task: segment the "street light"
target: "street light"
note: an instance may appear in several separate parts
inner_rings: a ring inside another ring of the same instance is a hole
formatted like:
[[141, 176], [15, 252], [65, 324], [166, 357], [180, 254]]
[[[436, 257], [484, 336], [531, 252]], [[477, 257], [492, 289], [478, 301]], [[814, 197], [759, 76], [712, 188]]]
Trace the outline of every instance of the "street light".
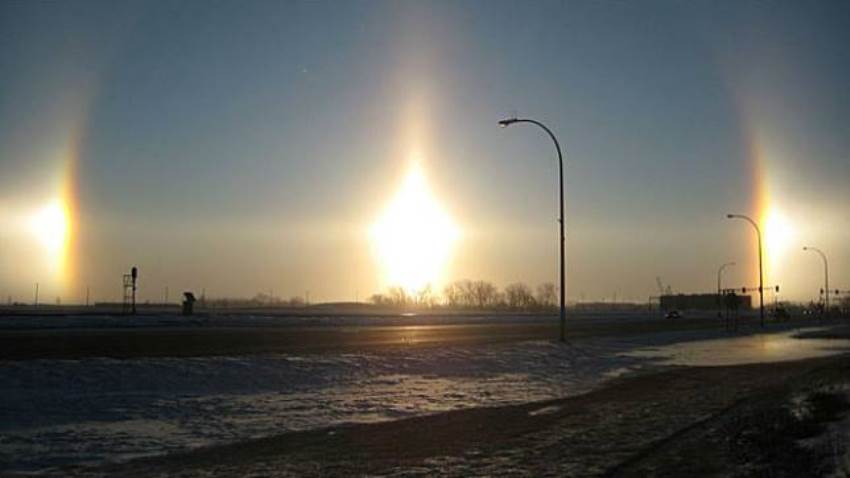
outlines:
[[824, 288], [825, 292], [825, 308], [827, 318], [829, 314], [829, 282], [828, 263], [826, 255], [820, 249], [813, 247], [806, 246], [802, 248], [805, 251], [812, 251], [818, 253], [821, 257], [823, 261], [824, 265], [824, 276], [825, 284]]
[[721, 310], [722, 308], [722, 295], [721, 278], [723, 270], [728, 266], [733, 266], [737, 264], [734, 262], [728, 262], [721, 265], [718, 270], [717, 275], [717, 284], [718, 306], [718, 317], [722, 316]]
[[757, 234], [758, 240], [759, 277], [759, 288], [760, 310], [760, 323], [761, 327], [764, 327], [764, 314], [763, 291], [763, 277], [762, 254], [762, 239], [760, 229], [754, 220], [747, 216], [738, 214], [727, 214], [727, 218], [731, 219], [735, 218], [744, 220], [750, 223], [755, 229]]
[[559, 218], [560, 234], [559, 238], [560, 244], [560, 341], [565, 342], [566, 309], [565, 308], [566, 301], [565, 268], [565, 246], [564, 223], [564, 192], [563, 169], [563, 160], [560, 145], [552, 131], [543, 124], [533, 119], [519, 119], [514, 117], [497, 122], [502, 128], [517, 123], [531, 123], [543, 129], [550, 137], [553, 141], [557, 151], [559, 163]]

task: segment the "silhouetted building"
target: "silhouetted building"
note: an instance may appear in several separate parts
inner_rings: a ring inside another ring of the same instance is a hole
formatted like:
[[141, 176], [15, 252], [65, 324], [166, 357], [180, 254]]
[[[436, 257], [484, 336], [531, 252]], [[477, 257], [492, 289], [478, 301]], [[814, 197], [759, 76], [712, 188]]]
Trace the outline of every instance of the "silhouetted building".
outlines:
[[[720, 304], [717, 294], [677, 294], [673, 295], [664, 295], [660, 297], [660, 308], [663, 310], [717, 310]], [[739, 310], [751, 309], [752, 305], [752, 298], [748, 295], [738, 295], [739, 303]]]
[[644, 311], [647, 305], [629, 302], [577, 302], [571, 307], [576, 310], [591, 312], [604, 312], [619, 311], [623, 312], [632, 311]]

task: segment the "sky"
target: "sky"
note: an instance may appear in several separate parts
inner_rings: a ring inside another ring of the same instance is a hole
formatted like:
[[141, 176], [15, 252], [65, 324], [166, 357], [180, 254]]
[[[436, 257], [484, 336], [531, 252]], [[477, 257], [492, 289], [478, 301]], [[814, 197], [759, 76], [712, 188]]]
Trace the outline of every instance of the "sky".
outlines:
[[0, 298], [29, 302], [38, 282], [44, 302], [73, 302], [120, 299], [122, 273], [138, 265], [141, 299], [155, 301], [188, 289], [212, 297], [249, 297], [260, 292], [286, 297], [309, 294], [312, 301], [361, 300], [394, 284], [440, 287], [455, 279], [484, 279], [496, 284], [557, 282], [557, 156], [545, 132], [523, 123], [500, 129], [496, 121], [516, 115], [543, 121], [557, 135], [564, 151], [568, 300], [646, 300], [657, 293], [656, 277], [677, 292], [714, 291], [718, 267], [728, 261], [723, 283], [734, 287], [757, 285], [757, 249], [754, 228], [726, 213], [750, 214], [764, 229], [766, 285], [781, 285], [780, 300], [816, 300], [823, 276], [822, 260], [802, 246], [817, 246], [829, 256], [831, 288], [850, 289], [850, 48], [850, 6], [846, 2], [696, 1], [349, 1], [129, 1], [0, 2]]

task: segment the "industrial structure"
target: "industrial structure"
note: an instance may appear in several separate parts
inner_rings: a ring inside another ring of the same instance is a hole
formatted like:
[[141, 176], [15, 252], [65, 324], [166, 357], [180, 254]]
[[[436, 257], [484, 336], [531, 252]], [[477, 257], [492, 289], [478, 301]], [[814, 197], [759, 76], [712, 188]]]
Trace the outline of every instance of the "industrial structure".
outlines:
[[125, 314], [129, 313], [135, 316], [136, 312], [136, 294], [137, 286], [138, 270], [135, 266], [131, 268], [130, 274], [123, 274], [123, 289], [122, 312]]
[[[716, 310], [721, 303], [721, 297], [715, 293], [709, 293], [707, 294], [688, 294], [662, 295], [659, 300], [661, 310]], [[738, 295], [739, 307], [742, 311], [752, 308], [752, 297], [748, 295]]]

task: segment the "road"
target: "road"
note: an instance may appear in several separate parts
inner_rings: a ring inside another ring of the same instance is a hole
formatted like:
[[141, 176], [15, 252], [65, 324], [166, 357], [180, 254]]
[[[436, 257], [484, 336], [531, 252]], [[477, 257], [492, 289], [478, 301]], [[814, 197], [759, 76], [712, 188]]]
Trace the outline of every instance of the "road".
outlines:
[[[388, 347], [428, 346], [474, 344], [553, 339], [557, 336], [557, 321], [504, 321], [484, 323], [422, 325], [292, 326], [238, 326], [228, 325], [104, 328], [44, 328], [0, 330], [0, 360], [53, 359], [72, 359], [88, 357], [130, 358], [135, 357], [178, 357], [283, 353], [313, 353], [366, 350]], [[722, 328], [722, 324], [715, 318], [688, 319], [673, 321], [650, 317], [616, 319], [594, 318], [575, 319], [567, 323], [567, 340], [595, 336], [625, 336], [661, 331], [692, 330]]]

